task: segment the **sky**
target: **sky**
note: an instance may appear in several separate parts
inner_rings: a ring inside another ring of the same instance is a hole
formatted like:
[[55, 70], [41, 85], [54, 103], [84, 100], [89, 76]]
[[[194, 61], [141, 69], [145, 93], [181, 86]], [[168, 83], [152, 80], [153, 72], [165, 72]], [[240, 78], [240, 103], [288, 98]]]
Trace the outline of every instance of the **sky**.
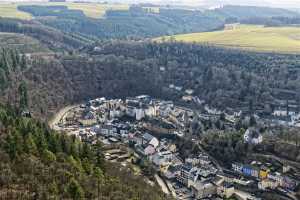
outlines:
[[[106, 1], [111, 2], [136, 3], [147, 2], [149, 2], [163, 4], [176, 4], [198, 6], [203, 6], [210, 7], [222, 5], [229, 5], [227, 4], [236, 5], [242, 5], [263, 6], [268, 6], [286, 8], [300, 8], [300, 0], [107, 0]], [[46, 0], [0, 0], [0, 2], [3, 1], [13, 2], [18, 1], [48, 1]], [[87, 1], [104, 1], [106, 0], [86, 0]], [[81, 1], [86, 1], [84, 0], [78, 0]], [[68, 0], [66, 1], [70, 1], [72, 0]]]
[[[211, 5], [217, 4], [226, 5], [226, 4], [245, 5], [264, 6], [284, 7], [292, 7], [290, 8], [296, 7], [300, 8], [300, 0], [169, 0], [175, 2], [179, 2], [183, 4], [196, 5], [206, 5], [213, 4]], [[152, 1], [157, 1], [162, 2], [167, 0], [149, 0]]]

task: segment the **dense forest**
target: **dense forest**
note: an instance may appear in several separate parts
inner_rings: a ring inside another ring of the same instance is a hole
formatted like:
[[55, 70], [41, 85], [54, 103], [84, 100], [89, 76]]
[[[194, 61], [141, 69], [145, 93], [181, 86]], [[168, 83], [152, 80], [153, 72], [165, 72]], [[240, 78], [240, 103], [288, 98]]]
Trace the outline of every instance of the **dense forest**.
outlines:
[[140, 177], [136, 177], [129, 169], [121, 167], [116, 164], [106, 163], [103, 158], [100, 144], [91, 145], [80, 142], [77, 138], [68, 136], [63, 134], [57, 134], [47, 128], [47, 125], [33, 119], [23, 117], [19, 115], [17, 110], [9, 106], [0, 105], [0, 128], [1, 132], [0, 141], [0, 156], [1, 162], [0, 167], [1, 171], [0, 178], [0, 193], [2, 198], [7, 199], [100, 199], [121, 200], [125, 199], [138, 200], [152, 200], [167, 199], [157, 188], [146, 184]]
[[[194, 44], [187, 44], [174, 42], [164, 43], [119, 42], [115, 41], [85, 47], [80, 54], [68, 55], [60, 55], [52, 59], [41, 58], [33, 61], [28, 70], [22, 74], [21, 80], [25, 80], [30, 98], [29, 107], [46, 116], [63, 105], [82, 101], [101, 96], [114, 97], [132, 96], [144, 93], [157, 97], [179, 101], [184, 94], [184, 90], [193, 89], [196, 95], [210, 105], [222, 109], [231, 108], [264, 115], [269, 115], [275, 108], [291, 105], [299, 107], [299, 56], [293, 55], [264, 54], [225, 49]], [[175, 90], [168, 86], [173, 85], [182, 87], [181, 91]]]

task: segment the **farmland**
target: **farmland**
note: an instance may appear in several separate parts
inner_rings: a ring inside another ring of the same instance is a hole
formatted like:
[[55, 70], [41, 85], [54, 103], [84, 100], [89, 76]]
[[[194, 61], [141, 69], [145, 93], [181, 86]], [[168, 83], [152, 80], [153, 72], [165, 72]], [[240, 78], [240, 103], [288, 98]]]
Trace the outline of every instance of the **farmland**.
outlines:
[[239, 25], [220, 31], [209, 32], [203, 33], [197, 33], [177, 35], [154, 39], [159, 41], [173, 39], [177, 41], [189, 42], [204, 43], [219, 46], [231, 48], [237, 48], [245, 50], [250, 50], [262, 52], [268, 52], [291, 53], [300, 53], [300, 27], [270, 27], [243, 25]]
[[16, 18], [21, 19], [25, 19], [27, 20], [32, 18], [32, 16], [28, 13], [20, 11], [17, 8], [18, 4], [12, 3], [0, 3], [0, 17]]
[[0, 15], [1, 17], [5, 17], [23, 19], [31, 19], [32, 17], [29, 13], [23, 12], [17, 9], [18, 5], [37, 5], [52, 6], [63, 5], [68, 7], [68, 9], [77, 10], [82, 10], [84, 14], [88, 17], [95, 18], [102, 18], [107, 10], [125, 10], [129, 9], [129, 5], [125, 4], [111, 4], [89, 3], [41, 3], [36, 2], [32, 3], [0, 3]]

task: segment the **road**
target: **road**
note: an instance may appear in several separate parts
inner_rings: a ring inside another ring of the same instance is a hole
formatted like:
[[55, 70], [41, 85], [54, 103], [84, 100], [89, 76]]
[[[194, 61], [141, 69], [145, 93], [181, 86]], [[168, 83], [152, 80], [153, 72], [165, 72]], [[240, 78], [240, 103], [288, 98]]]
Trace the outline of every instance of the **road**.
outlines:
[[165, 194], [169, 194], [170, 193], [168, 188], [164, 182], [158, 175], [159, 174], [155, 174], [155, 176], [154, 176], [157, 182], [161, 188], [162, 190]]
[[54, 130], [59, 131], [63, 129], [59, 127], [58, 124], [62, 118], [63, 119], [65, 117], [66, 113], [75, 108], [79, 106], [80, 105], [71, 105], [73, 106], [68, 106], [62, 109], [54, 115], [52, 119], [48, 122], [49, 127]]

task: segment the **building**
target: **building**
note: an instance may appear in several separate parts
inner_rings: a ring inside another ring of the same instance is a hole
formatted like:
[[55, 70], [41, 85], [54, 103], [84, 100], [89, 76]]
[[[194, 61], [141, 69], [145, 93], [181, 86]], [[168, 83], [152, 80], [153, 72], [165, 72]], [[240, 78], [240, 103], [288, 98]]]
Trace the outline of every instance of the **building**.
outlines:
[[197, 199], [201, 199], [209, 197], [217, 194], [217, 189], [216, 184], [215, 186], [212, 182], [205, 180], [206, 181], [201, 181], [197, 180], [192, 186], [191, 184], [191, 188], [194, 198]]
[[170, 151], [166, 150], [167, 151], [161, 151], [156, 153], [152, 158], [152, 162], [158, 167], [159, 167], [160, 170], [165, 170], [165, 168], [166, 168], [172, 163], [173, 155]]
[[254, 144], [256, 145], [262, 143], [263, 139], [262, 135], [259, 132], [259, 131], [253, 128], [248, 128], [245, 133], [244, 136], [244, 141], [245, 143]]
[[231, 183], [224, 182], [221, 186], [217, 187], [217, 194], [223, 198], [227, 198], [227, 199], [233, 196], [235, 191], [234, 185]]

